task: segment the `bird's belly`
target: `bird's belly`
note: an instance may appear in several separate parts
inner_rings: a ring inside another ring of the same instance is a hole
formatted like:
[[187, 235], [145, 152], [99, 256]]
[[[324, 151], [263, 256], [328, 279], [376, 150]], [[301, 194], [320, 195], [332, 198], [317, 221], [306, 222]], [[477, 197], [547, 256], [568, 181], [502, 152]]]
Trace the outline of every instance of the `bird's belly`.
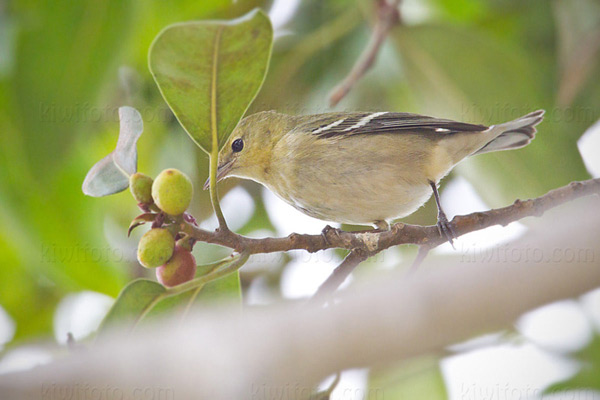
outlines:
[[293, 189], [286, 190], [286, 195], [280, 197], [296, 208], [310, 216], [325, 220], [343, 223], [364, 225], [373, 223], [377, 221], [388, 221], [406, 216], [414, 212], [428, 200], [432, 192], [427, 180], [423, 178], [416, 182], [414, 180], [401, 177], [392, 181], [382, 181], [376, 174], [358, 175], [355, 172], [353, 178], [361, 181], [350, 184], [345, 180], [306, 184]]

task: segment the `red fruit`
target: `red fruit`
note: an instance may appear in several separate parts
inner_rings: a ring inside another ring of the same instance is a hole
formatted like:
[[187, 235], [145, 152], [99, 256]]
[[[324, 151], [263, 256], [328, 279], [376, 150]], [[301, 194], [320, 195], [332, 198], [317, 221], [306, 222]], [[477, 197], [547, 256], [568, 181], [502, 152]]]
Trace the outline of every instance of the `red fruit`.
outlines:
[[191, 252], [181, 247], [176, 245], [172, 257], [163, 265], [157, 268], [156, 273], [158, 281], [166, 287], [172, 287], [184, 283], [193, 279], [196, 272], [196, 262], [194, 257]]

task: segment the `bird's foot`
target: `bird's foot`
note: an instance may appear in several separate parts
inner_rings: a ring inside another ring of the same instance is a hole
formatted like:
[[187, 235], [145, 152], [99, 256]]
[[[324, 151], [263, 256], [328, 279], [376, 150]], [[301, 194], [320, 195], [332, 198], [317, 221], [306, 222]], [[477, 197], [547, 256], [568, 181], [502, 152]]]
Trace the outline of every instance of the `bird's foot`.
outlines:
[[337, 228], [335, 228], [329, 225], [326, 225], [321, 232], [321, 236], [324, 238], [325, 242], [329, 245], [331, 244], [328, 235], [333, 234], [336, 238], [340, 236], [341, 230]]
[[444, 212], [440, 212], [438, 215], [437, 227], [441, 237], [445, 237], [451, 245], [453, 249], [455, 249], [453, 241], [456, 237], [456, 234], [452, 225], [448, 220], [448, 219]]
[[389, 223], [390, 222], [388, 222], [384, 220], [378, 220], [380, 221], [376, 221], [372, 224], [375, 226], [375, 231], [380, 232], [382, 232], [389, 231], [391, 227]]

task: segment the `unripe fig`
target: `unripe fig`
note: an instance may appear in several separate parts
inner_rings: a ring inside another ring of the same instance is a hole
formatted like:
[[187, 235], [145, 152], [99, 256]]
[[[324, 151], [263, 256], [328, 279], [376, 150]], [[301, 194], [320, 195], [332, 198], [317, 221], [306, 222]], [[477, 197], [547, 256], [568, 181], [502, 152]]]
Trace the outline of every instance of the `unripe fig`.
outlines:
[[157, 268], [156, 271], [157, 280], [166, 287], [172, 287], [184, 283], [193, 279], [196, 272], [196, 262], [194, 257], [191, 252], [179, 246], [176, 246], [172, 257], [163, 265]]
[[159, 228], [153, 228], [142, 236], [138, 245], [138, 250], [137, 252], [138, 260], [145, 268], [155, 268], [167, 262], [172, 256], [174, 251], [175, 243], [174, 237], [172, 235], [167, 229]]
[[193, 187], [189, 178], [183, 173], [176, 169], [165, 169], [156, 178], [152, 186], [152, 197], [157, 206], [163, 211], [170, 215], [179, 215], [184, 213], [190, 204], [192, 197]]
[[152, 189], [153, 179], [145, 174], [138, 172], [130, 176], [130, 190], [134, 198], [138, 203], [145, 204], [153, 204], [152, 193]]

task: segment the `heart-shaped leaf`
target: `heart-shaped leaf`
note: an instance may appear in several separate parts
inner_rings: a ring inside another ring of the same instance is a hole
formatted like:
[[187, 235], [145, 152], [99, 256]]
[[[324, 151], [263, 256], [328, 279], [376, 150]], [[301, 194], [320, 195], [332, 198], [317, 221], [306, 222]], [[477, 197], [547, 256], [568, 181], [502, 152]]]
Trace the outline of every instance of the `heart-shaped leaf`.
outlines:
[[230, 21], [197, 21], [174, 24], [161, 31], [154, 41], [149, 51], [149, 68], [164, 98], [181, 124], [191, 137], [205, 152], [210, 153], [214, 143], [220, 148], [238, 123], [261, 87], [267, 70], [271, 52], [273, 32], [269, 18], [261, 10], [255, 10], [241, 18]]
[[93, 166], [86, 176], [82, 186], [84, 194], [94, 197], [100, 197], [109, 195], [123, 191], [129, 186], [129, 175], [134, 174], [137, 169], [137, 153], [136, 144], [143, 131], [143, 125], [141, 116], [137, 110], [131, 107], [126, 106], [119, 108], [120, 128], [119, 136], [116, 149]]

